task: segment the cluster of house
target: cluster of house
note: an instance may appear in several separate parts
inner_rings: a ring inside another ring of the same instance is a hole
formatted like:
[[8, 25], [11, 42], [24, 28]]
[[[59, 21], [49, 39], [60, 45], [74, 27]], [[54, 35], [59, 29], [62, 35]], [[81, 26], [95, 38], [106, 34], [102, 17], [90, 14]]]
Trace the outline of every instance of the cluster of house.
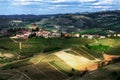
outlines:
[[[109, 34], [106, 36], [96, 34], [90, 35], [92, 34], [85, 34], [81, 35], [76, 33], [77, 34], [63, 33], [57, 32], [53, 32], [41, 29], [39, 29], [38, 25], [34, 24], [31, 25], [33, 25], [32, 30], [28, 29], [21, 29], [21, 30], [17, 32], [16, 36], [13, 37], [16, 38], [30, 38], [28, 37], [33, 36], [34, 38], [34, 36], [47, 38], [60, 37], [77, 37], [78, 39], [78, 37], [91, 39], [95, 38], [99, 38], [104, 39], [104, 38], [113, 36], [116, 37], [120, 37], [120, 34], [111, 34], [113, 35]], [[1, 32], [2, 34], [7, 33], [7, 30], [2, 30]], [[114, 32], [110, 30], [109, 32], [111, 33], [115, 33]], [[18, 20], [17, 22], [19, 22]]]
[[16, 38], [27, 38], [32, 34], [34, 34], [30, 31], [24, 30], [23, 33], [20, 33], [16, 34]]
[[[25, 38], [23, 39], [28, 38], [32, 35], [34, 35], [33, 38], [34, 36], [47, 38], [60, 37], [77, 37], [78, 39], [78, 37], [91, 39], [96, 38], [105, 39], [103, 38], [110, 37], [120, 37], [120, 34], [108, 34], [107, 36], [95, 34], [90, 35], [92, 34], [83, 34], [81, 35], [76, 33], [76, 34], [65, 33], [55, 32], [51, 32], [46, 30], [40, 29], [37, 31], [33, 31], [29, 29], [22, 29], [19, 31], [18, 32], [15, 37], [14, 35], [14, 38]], [[3, 34], [7, 33], [7, 30], [2, 29], [4, 30], [0, 31], [1, 34]], [[32, 28], [35, 29], [35, 27]]]
[[39, 30], [38, 25], [34, 24], [33, 25], [32, 30], [25, 29], [20, 31], [20, 32], [16, 34], [15, 38], [27, 38], [31, 36], [32, 35], [36, 36], [37, 37], [51, 38], [56, 37], [80, 37], [80, 35], [79, 34], [75, 34], [63, 33], [55, 32], [51, 32], [46, 30], [40, 29]]
[[57, 37], [61, 37], [61, 33], [56, 32], [52, 32], [45, 30], [40, 29], [38, 32], [34, 32], [36, 33], [36, 36], [41, 37], [48, 38]]
[[116, 37], [120, 37], [120, 34], [118, 34], [110, 35], [110, 34], [106, 36], [96, 34], [90, 35], [92, 34], [85, 34], [81, 35], [76, 33], [77, 34], [63, 33], [55, 32], [51, 32], [46, 30], [40, 29], [38, 31], [34, 31], [34, 32], [31, 30], [25, 29], [27, 30], [22, 30], [20, 33], [16, 34], [16, 38], [29, 38], [29, 36], [33, 35], [37, 37], [49, 38], [58, 37], [77, 37], [78, 39], [78, 37], [91, 39], [96, 38], [104, 39], [104, 38], [113, 36]]
[[106, 36], [94, 34], [93, 35], [89, 34], [84, 34], [80, 36], [83, 38], [89, 38], [87, 39], [99, 38], [103, 39], [107, 37]]
[[97, 38], [103, 39], [107, 37], [109, 38], [110, 37], [120, 37], [120, 34], [112, 34], [114, 35], [108, 34], [107, 36], [94, 34], [92, 35], [88, 34], [84, 34], [80, 36], [82, 37], [80, 38], [86, 38], [90, 39]]
[[80, 35], [78, 34], [74, 34], [64, 33], [52, 32], [45, 30], [40, 29], [39, 31], [34, 32], [27, 30], [28, 31], [23, 31], [22, 35], [20, 32], [20, 34], [16, 34], [16, 38], [28, 38], [30, 35], [35, 34], [36, 37], [42, 37], [47, 38], [60, 37], [80, 37]]
[[114, 37], [120, 37], [120, 34], [114, 34]]

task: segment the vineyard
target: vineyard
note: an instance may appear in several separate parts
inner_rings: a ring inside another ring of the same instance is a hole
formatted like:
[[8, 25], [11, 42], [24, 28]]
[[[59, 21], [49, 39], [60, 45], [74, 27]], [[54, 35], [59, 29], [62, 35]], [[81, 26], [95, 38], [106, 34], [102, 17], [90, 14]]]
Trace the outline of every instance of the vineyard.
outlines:
[[[22, 43], [22, 48], [23, 49], [19, 50], [19, 44], [10, 39], [1, 39], [0, 41], [3, 41], [3, 43], [0, 43], [0, 49], [1, 53], [5, 55], [9, 53], [7, 53], [8, 51], [11, 55], [14, 54], [17, 60], [11, 61], [6, 62], [5, 64], [1, 64], [0, 71], [0, 80], [18, 80], [18, 78], [21, 80], [65, 80], [76, 74], [81, 74], [81, 72], [86, 70], [91, 71], [98, 69], [99, 65], [99, 62], [103, 60], [102, 52], [105, 48], [105, 52], [111, 54], [115, 54], [115, 53], [119, 55], [119, 45], [120, 43], [118, 39], [115, 40], [111, 39], [104, 39], [98, 40], [98, 43], [91, 43], [93, 40], [89, 40], [82, 43], [85, 39], [83, 40], [79, 38], [68, 39], [62, 38], [60, 40], [58, 39], [47, 39], [45, 40], [41, 38], [33, 38], [29, 40], [15, 40], [17, 41], [21, 41]], [[7, 43], [11, 45], [8, 46], [4, 45], [5, 41], [9, 41], [11, 43]], [[26, 58], [20, 59], [17, 58], [19, 56], [27, 56]], [[60, 49], [56, 49], [56, 47], [64, 47]], [[111, 41], [111, 43], [106, 41]], [[10, 50], [5, 50], [5, 49], [9, 49]], [[44, 52], [44, 51], [48, 51], [49, 52]], [[53, 42], [58, 41], [55, 43]], [[88, 44], [89, 42], [90, 42], [90, 44]], [[105, 44], [107, 43], [108, 45]], [[19, 51], [18, 53], [16, 52]], [[73, 39], [73, 43], [72, 41]]]

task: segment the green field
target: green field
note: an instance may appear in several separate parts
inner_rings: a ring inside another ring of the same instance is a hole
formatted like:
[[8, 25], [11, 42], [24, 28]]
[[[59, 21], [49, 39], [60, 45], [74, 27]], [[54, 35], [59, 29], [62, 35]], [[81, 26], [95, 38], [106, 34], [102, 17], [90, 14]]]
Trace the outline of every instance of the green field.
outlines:
[[[36, 38], [31, 38], [24, 40], [26, 39], [18, 39], [2, 38], [0, 40], [0, 52], [3, 53], [9, 53], [17, 55], [25, 56], [26, 57], [30, 57], [38, 54], [41, 53], [49, 54], [56, 51], [69, 48], [72, 48], [82, 55], [87, 57], [91, 59], [93, 59], [93, 57], [89, 56], [89, 54], [95, 57], [96, 58], [102, 58], [102, 54], [100, 53], [105, 52], [109, 54], [115, 54], [119, 55], [119, 51], [120, 39], [108, 39], [110, 38], [102, 39], [93, 39], [89, 40], [91, 39], [74, 38], [54, 38], [46, 39], [38, 37], [34, 37]], [[0, 61], [3, 63], [8, 62], [15, 60], [16, 59], [5, 59]], [[22, 48], [20, 51], [19, 46], [19, 42], [23, 43], [22, 44]], [[75, 48], [73, 47], [78, 46]]]
[[118, 38], [119, 39], [106, 38], [104, 39], [94, 39], [94, 42], [89, 44], [90, 45], [101, 45], [99, 44], [108, 46], [112, 47], [120, 44], [120, 39]]
[[[13, 39], [13, 40], [9, 38], [6, 38], [0, 39], [0, 52], [5, 52], [3, 51], [9, 52], [10, 50], [11, 54], [13, 51], [14, 53], [29, 57], [30, 56], [32, 56], [37, 53], [44, 52], [45, 52], [45, 53], [59, 50], [71, 47], [74, 43], [75, 46], [75, 44], [79, 45], [84, 44], [82, 45], [87, 44], [92, 42], [92, 40], [77, 38], [55, 38], [47, 39], [41, 38], [37, 37], [39, 38], [30, 38], [26, 40], [17, 39]], [[23, 43], [22, 44], [22, 48], [20, 51], [19, 46], [19, 42]]]
[[120, 62], [118, 63], [112, 64], [101, 68], [92, 72], [89, 73], [85, 75], [80, 79], [85, 80], [119, 80], [120, 78]]
[[[0, 70], [6, 70], [17, 69], [20, 73], [21, 74], [16, 73], [15, 76], [11, 75], [6, 75], [0, 74], [0, 76], [4, 76], [0, 79], [8, 79], [8, 77], [10, 77], [9, 80], [13, 80], [12, 79], [16, 80], [18, 78], [16, 77], [21, 77], [21, 75], [25, 74], [26, 75], [31, 79], [36, 80], [42, 79], [43, 80], [48, 80], [50, 76], [52, 78], [49, 80], [58, 80], [67, 79], [67, 78], [76, 74], [77, 71], [77, 73], [81, 73], [73, 68], [60, 58], [58, 56], [54, 55], [55, 52], [63, 51], [65, 50], [66, 53], [78, 56], [82, 56], [90, 60], [103, 59], [102, 52], [107, 52], [105, 53], [116, 55], [120, 55], [120, 48], [119, 43], [120, 45], [120, 39], [95, 39], [97, 40], [97, 44], [94, 39], [90, 39], [74, 38], [56, 38], [46, 39], [38, 37], [34, 37], [36, 38], [30, 38], [25, 40], [21, 39], [15, 39], [13, 40], [9, 38], [6, 38], [0, 39], [0, 52], [4, 54], [5, 53], [9, 53], [22, 56], [25, 56], [26, 59], [22, 59], [20, 60], [16, 59], [17, 61], [13, 58], [13, 60], [9, 60], [8, 58], [8, 61], [3, 59], [4, 66], [3, 64], [0, 68]], [[19, 46], [19, 42], [23, 43], [22, 44], [22, 48], [20, 51]], [[23, 78], [27, 79], [26, 78], [24, 75]], [[29, 58], [26, 58], [27, 57]]]
[[69, 76], [71, 76], [73, 73], [72, 69], [74, 68], [71, 67], [63, 61], [51, 61], [50, 64], [54, 66], [59, 70]]
[[29, 58], [27, 58], [25, 59], [16, 61], [10, 62], [9, 62], [5, 64], [1, 67], [0, 66], [0, 70], [7, 70], [16, 68], [20, 68], [19, 67], [31, 64], [33, 64], [29, 62]]
[[116, 46], [111, 48], [107, 51], [108, 54], [115, 55], [120, 55], [120, 46]]
[[101, 51], [96, 50], [92, 49], [94, 50], [90, 49], [89, 49], [85, 46], [84, 46], [80, 47], [80, 48], [87, 52], [91, 55], [95, 57], [95, 58], [99, 58], [102, 59], [103, 58], [102, 53]]
[[107, 34], [104, 29], [98, 28], [96, 28], [94, 29], [83, 30], [78, 33], [80, 34], [98, 34], [103, 35]]
[[91, 46], [87, 46], [88, 49], [92, 50], [96, 50], [102, 52], [106, 52], [109, 48], [109, 46], [101, 45], [95, 45]]
[[88, 52], [83, 49], [79, 46], [75, 46], [71, 48], [73, 49], [71, 50], [73, 50], [83, 56], [89, 59], [94, 60], [96, 58], [93, 56]]
[[[88, 49], [84, 47], [80, 47], [83, 48], [81, 49], [89, 53], [93, 54], [93, 56], [100, 57], [101, 57], [101, 54], [98, 53], [105, 52], [109, 49], [108, 53], [109, 51], [110, 53], [110, 49], [113, 49], [115, 45], [116, 46], [120, 44], [120, 39], [97, 39], [96, 38], [97, 42], [96, 44], [94, 39], [90, 40], [89, 39], [73, 38], [53, 38], [49, 39], [39, 38], [31, 38], [26, 40], [22, 40], [18, 39], [14, 41], [20, 42], [22, 42], [22, 48], [23, 49], [19, 50], [19, 44], [14, 42], [13, 40], [9, 39], [10, 38], [6, 38], [4, 39], [0, 39], [0, 49], [1, 47], [0, 51], [3, 52], [9, 52], [13, 53], [17, 54], [16, 53], [21, 55], [29, 57], [29, 56], [33, 56], [34, 54], [43, 52], [46, 53], [56, 51], [67, 48], [69, 48], [73, 47], [77, 45], [78, 46], [85, 45], [89, 44], [89, 48]], [[6, 49], [8, 50], [4, 50], [4, 48]], [[7, 44], [9, 45], [4, 45]]]
[[73, 73], [72, 71], [72, 67], [67, 64], [61, 59], [55, 55], [53, 54], [49, 54], [45, 56], [41, 61], [42, 62], [47, 62], [51, 64], [51, 65], [55, 67], [62, 72], [69, 76]]
[[89, 46], [86, 46], [92, 51], [93, 51], [102, 52], [100, 53], [104, 52], [108, 54], [116, 55], [120, 55], [120, 39], [119, 38], [115, 39], [111, 39], [108, 38], [104, 39], [96, 39], [97, 41], [98, 42], [90, 43]]
[[0, 49], [2, 49], [8, 51], [17, 51], [19, 48], [18, 44], [19, 45], [18, 43], [14, 43], [10, 38], [4, 38], [2, 39], [1, 37], [0, 42]]

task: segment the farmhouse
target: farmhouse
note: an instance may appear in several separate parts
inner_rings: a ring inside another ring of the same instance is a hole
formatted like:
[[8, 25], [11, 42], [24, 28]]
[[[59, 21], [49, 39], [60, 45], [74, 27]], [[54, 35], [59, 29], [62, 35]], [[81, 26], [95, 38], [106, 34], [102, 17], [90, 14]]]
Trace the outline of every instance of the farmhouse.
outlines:
[[111, 37], [113, 35], [109, 34], [108, 33], [107, 37]]
[[80, 37], [84, 38], [93, 39], [94, 37], [94, 35], [86, 34], [85, 34]]
[[40, 36], [45, 38], [49, 38], [50, 36], [50, 32], [49, 31], [41, 30], [37, 32], [36, 31], [36, 36], [40, 37]]
[[61, 33], [61, 36], [64, 37], [72, 37], [72, 35], [68, 33]]
[[76, 38], [80, 37], [80, 34], [73, 34], [72, 37], [78, 37]]
[[120, 34], [115, 34], [112, 36], [116, 37], [120, 37]]
[[16, 34], [16, 37], [19, 38], [25, 38], [24, 34]]
[[59, 33], [51, 33], [51, 37], [61, 37], [61, 34]]
[[100, 36], [100, 40], [101, 39], [107, 38], [104, 36]]
[[117, 34], [118, 37], [120, 37], [120, 34]]

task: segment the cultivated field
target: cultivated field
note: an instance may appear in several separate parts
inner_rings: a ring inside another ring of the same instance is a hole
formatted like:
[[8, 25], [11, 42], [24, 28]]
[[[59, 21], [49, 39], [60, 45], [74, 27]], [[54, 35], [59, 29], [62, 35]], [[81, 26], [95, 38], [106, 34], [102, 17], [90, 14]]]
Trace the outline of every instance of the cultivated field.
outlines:
[[[110, 39], [102, 39], [97, 41], [99, 42], [95, 43], [93, 43], [91, 42], [95, 40], [90, 40], [78, 38], [57, 38], [51, 39], [35, 38], [31, 38], [27, 40], [16, 40], [22, 42], [22, 48], [23, 49], [19, 50], [19, 44], [10, 39], [0, 39], [0, 41], [3, 41], [3, 43], [0, 43], [0, 52], [2, 52], [2, 54], [8, 52], [11, 58], [14, 55], [19, 55], [26, 56], [29, 58], [19, 60], [17, 61], [9, 62], [0, 67], [1, 71], [0, 72], [0, 80], [65, 80], [71, 76], [75, 74], [74, 73], [78, 71], [79, 72], [86, 70], [86, 69], [90, 71], [94, 70], [98, 68], [98, 62], [103, 58], [102, 54], [103, 53], [95, 48], [97, 44], [97, 48], [107, 48], [103, 46], [106, 45], [110, 47], [106, 52], [109, 53], [113, 54], [118, 53], [119, 55], [119, 49], [120, 40], [114, 39], [116, 40]], [[86, 46], [90, 45], [90, 49], [86, 47]], [[9, 55], [7, 54], [3, 54], [7, 57]], [[6, 46], [8, 42], [8, 44], [10, 45]], [[7, 41], [7, 43], [4, 42]], [[3, 44], [5, 43], [6, 45]], [[88, 44], [91, 43], [93, 44]]]
[[0, 80], [31, 80], [25, 76], [25, 75], [21, 73], [16, 70], [0, 70]]
[[[82, 71], [86, 69], [92, 70], [97, 69], [97, 65], [94, 61], [87, 58], [81, 55], [82, 56], [78, 55], [75, 55], [67, 53], [64, 51], [60, 51], [53, 54], [57, 56], [58, 56], [58, 57], [68, 64], [70, 66], [76, 70]], [[94, 66], [94, 67], [93, 68], [93, 66]]]
[[69, 76], [73, 73], [72, 71], [72, 67], [70, 66], [65, 62], [57, 56], [53, 54], [50, 54], [48, 55], [41, 60], [41, 62], [48, 62], [53, 66], [65, 74]]
[[44, 62], [40, 63], [39, 63], [35, 65], [30, 65], [18, 68], [17, 70], [19, 70], [19, 72], [24, 74], [25, 75], [30, 79], [28, 80], [49, 80], [47, 79], [52, 80], [63, 80], [69, 78], [67, 76], [58, 70], [53, 67], [48, 63], [42, 63]]
[[111, 64], [107, 66], [101, 68], [97, 70], [91, 72], [83, 76], [80, 80], [119, 80], [120, 78], [120, 61], [119, 63]]

